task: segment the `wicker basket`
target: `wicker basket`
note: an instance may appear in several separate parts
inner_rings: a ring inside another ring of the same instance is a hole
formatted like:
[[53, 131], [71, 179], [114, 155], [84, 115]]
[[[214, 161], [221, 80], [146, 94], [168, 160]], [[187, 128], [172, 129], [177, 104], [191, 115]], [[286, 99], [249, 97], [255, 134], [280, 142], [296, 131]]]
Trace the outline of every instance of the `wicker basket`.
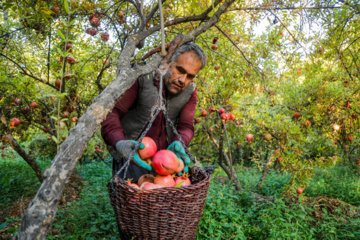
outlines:
[[115, 180], [113, 186], [116, 191], [114, 192], [110, 182], [108, 187], [111, 203], [114, 209], [118, 225], [125, 236], [130, 239], [137, 239], [141, 240], [152, 239], [172, 239], [196, 239], [196, 229], [201, 217], [210, 183], [210, 175], [204, 171], [197, 171], [197, 173], [189, 176], [193, 185], [177, 188], [165, 188], [149, 190], [139, 190], [131, 187], [122, 180]]

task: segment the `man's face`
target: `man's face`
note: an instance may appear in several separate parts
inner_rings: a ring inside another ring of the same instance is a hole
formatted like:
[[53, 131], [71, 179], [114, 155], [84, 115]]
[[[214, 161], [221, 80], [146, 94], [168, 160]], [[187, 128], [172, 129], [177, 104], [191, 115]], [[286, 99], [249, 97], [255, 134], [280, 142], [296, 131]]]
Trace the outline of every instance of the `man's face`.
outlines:
[[165, 85], [167, 90], [172, 94], [176, 94], [185, 89], [192, 81], [196, 75], [199, 71], [201, 66], [201, 62], [195, 53], [191, 51], [182, 54], [178, 56], [178, 59], [171, 64], [168, 71], [165, 76]]

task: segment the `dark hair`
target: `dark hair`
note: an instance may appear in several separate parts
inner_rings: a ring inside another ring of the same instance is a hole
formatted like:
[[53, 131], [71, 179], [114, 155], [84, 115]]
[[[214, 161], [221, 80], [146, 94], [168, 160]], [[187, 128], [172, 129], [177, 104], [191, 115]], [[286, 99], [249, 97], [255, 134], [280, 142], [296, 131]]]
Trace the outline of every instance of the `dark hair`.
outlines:
[[201, 47], [193, 43], [188, 43], [183, 45], [177, 49], [172, 57], [171, 61], [172, 63], [178, 59], [179, 55], [183, 54], [183, 53], [191, 51], [195, 53], [201, 62], [201, 65], [200, 70], [204, 68], [207, 63], [207, 55], [206, 55]]

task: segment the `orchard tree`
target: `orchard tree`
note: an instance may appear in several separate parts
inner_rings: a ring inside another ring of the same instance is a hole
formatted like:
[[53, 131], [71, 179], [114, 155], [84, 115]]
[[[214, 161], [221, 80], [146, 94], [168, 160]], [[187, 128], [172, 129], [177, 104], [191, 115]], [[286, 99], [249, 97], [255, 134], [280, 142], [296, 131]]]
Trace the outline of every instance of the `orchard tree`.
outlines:
[[[29, 3], [22, 1], [16, 6], [11, 2], [4, 4], [5, 11], [14, 11], [23, 18], [21, 24], [32, 33], [27, 37], [39, 37], [44, 40], [51, 35], [54, 18], [60, 18], [59, 27], [56, 31], [56, 36], [60, 41], [55, 51], [47, 51], [53, 54], [57, 51], [60, 61], [59, 67], [51, 66], [51, 60], [48, 56], [44, 69], [48, 69], [46, 74], [39, 70], [39, 76], [35, 76], [30, 66], [22, 66], [5, 54], [0, 55], [14, 64], [22, 74], [28, 76], [41, 83], [55, 89], [64, 94], [66, 99], [71, 94], [71, 90], [67, 92], [67, 87], [72, 78], [81, 78], [81, 72], [71, 72], [72, 65], [77, 64], [77, 58], [71, 59], [70, 53], [76, 37], [76, 32], [70, 30], [77, 21], [81, 22], [81, 16], [85, 14], [92, 27], [87, 32], [91, 35], [96, 35], [101, 30], [100, 38], [102, 42], [110, 41], [108, 32], [103, 31], [102, 26], [114, 25], [114, 30], [119, 37], [121, 49], [117, 49], [116, 78], [105, 87], [96, 77], [97, 85], [101, 92], [78, 120], [76, 126], [69, 131], [69, 135], [61, 145], [57, 154], [50, 168], [46, 169], [44, 173], [44, 180], [35, 197], [22, 217], [22, 225], [14, 238], [21, 239], [43, 239], [49, 231], [57, 210], [57, 206], [61, 197], [65, 184], [88, 143], [109, 111], [111, 111], [116, 101], [135, 81], [138, 77], [151, 73], [161, 62], [163, 57], [157, 54], [152, 57], [145, 66], [133, 64], [136, 47], [141, 48], [146, 38], [151, 39], [160, 29], [159, 15], [163, 20], [161, 2], [145, 4], [137, 2], [131, 2], [110, 3], [106, 2], [90, 3], [83, 3], [80, 7], [78, 1], [70, 1], [65, 0], [50, 3], [36, 2]], [[198, 9], [193, 8], [190, 16], [185, 16], [185, 9], [177, 9], [176, 13], [170, 15], [171, 11], [166, 10], [170, 16], [165, 16], [165, 27], [169, 29], [167, 39], [173, 39], [177, 34], [184, 33], [183, 38], [180, 34], [169, 47], [167, 56], [164, 61], [169, 61], [177, 46], [194, 40], [198, 36], [220, 21], [220, 17], [234, 1], [228, 0], [222, 2], [218, 0], [206, 7], [201, 5]], [[175, 31], [176, 27], [192, 22], [193, 29]], [[53, 116], [54, 121], [59, 125], [61, 121], [59, 115], [61, 104], [57, 103], [58, 117]], [[117, 31], [117, 23], [122, 24], [122, 31]], [[50, 74], [56, 79], [54, 83], [50, 80]], [[102, 63], [106, 67], [108, 58]], [[52, 49], [48, 42], [46, 47]], [[64, 51], [58, 51], [59, 47]], [[67, 21], [61, 19], [66, 17]], [[55, 82], [59, 77], [60, 81]], [[74, 79], [74, 84], [78, 82]], [[99, 75], [104, 73], [100, 71]], [[80, 22], [77, 26], [81, 26]]]

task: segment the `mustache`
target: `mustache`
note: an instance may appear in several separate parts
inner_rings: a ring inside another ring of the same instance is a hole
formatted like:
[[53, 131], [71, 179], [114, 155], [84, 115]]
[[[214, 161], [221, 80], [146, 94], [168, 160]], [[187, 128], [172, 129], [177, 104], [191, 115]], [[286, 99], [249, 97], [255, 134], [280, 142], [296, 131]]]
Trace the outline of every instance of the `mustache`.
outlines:
[[184, 84], [184, 82], [183, 84], [180, 80], [179, 82], [179, 79], [174, 79], [172, 82], [178, 86], [182, 88], [183, 88]]

